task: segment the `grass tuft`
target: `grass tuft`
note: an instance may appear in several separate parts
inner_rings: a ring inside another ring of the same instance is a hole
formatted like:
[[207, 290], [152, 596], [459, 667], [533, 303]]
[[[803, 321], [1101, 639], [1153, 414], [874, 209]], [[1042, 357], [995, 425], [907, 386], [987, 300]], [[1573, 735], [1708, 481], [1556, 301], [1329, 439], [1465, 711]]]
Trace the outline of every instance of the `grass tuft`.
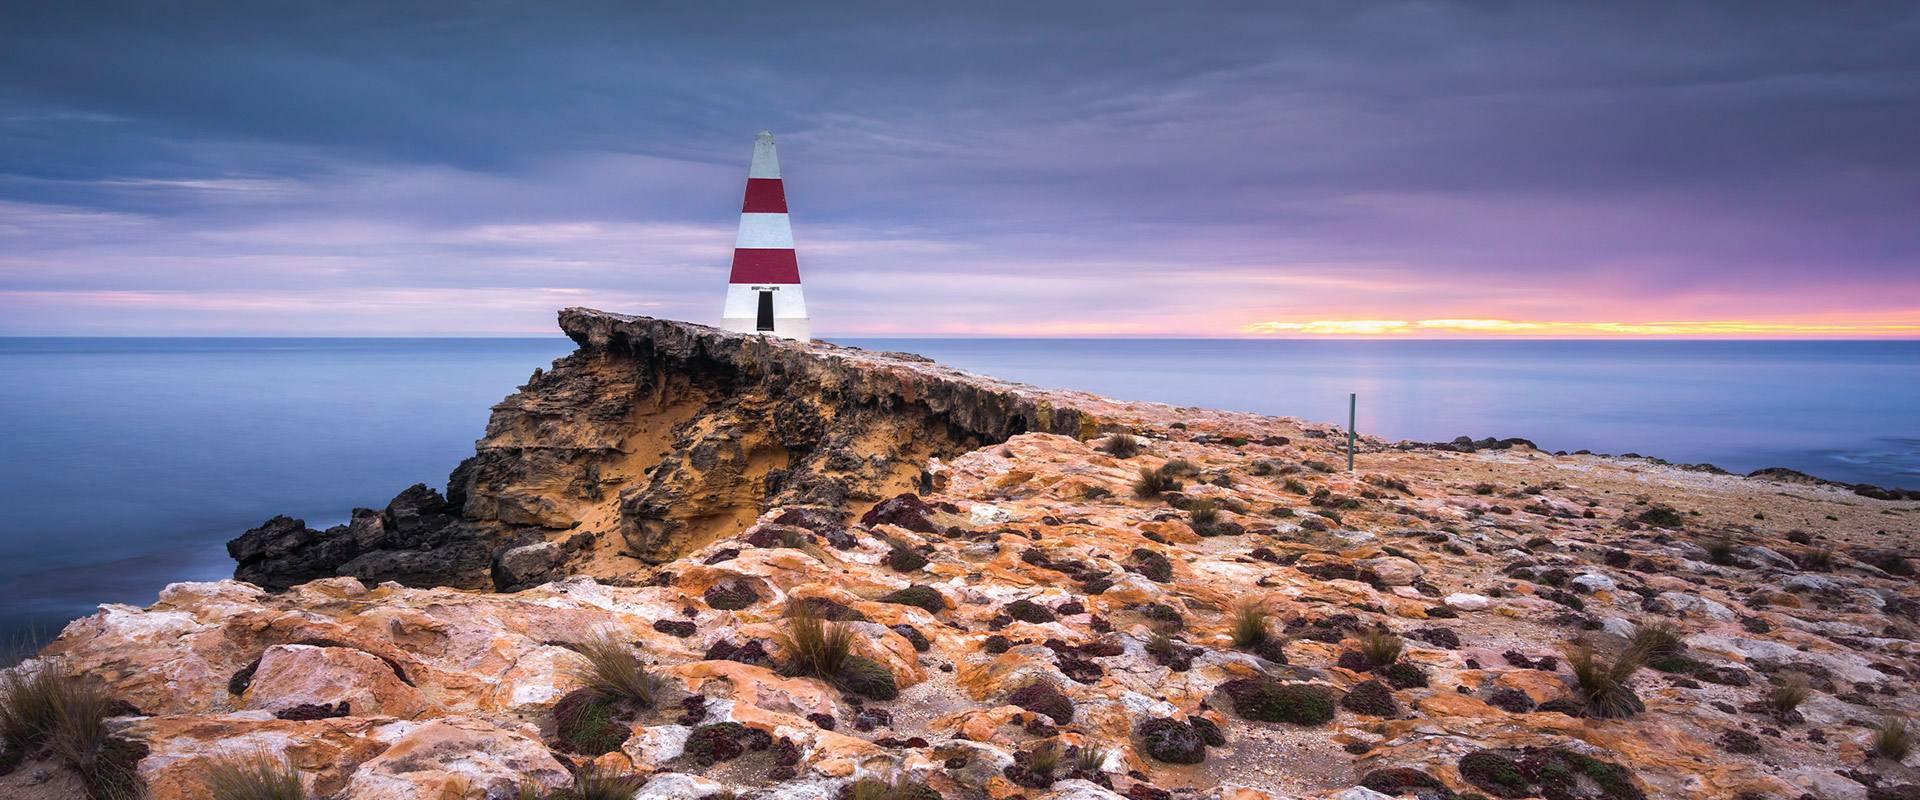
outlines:
[[45, 744], [60, 725], [64, 708], [78, 694], [84, 690], [80, 682], [67, 671], [49, 663], [42, 663], [32, 670], [23, 665], [0, 673], [0, 739], [9, 749], [26, 750]]
[[1405, 644], [1402, 639], [1383, 626], [1378, 626], [1361, 633], [1358, 638], [1360, 652], [1377, 668], [1397, 663]]
[[1090, 743], [1084, 743], [1077, 752], [1074, 765], [1077, 772], [1089, 775], [1098, 774], [1108, 758], [1108, 752], [1100, 746]]
[[1625, 718], [1644, 710], [1644, 705], [1627, 683], [1645, 663], [1645, 653], [1633, 647], [1628, 648], [1610, 662], [1598, 656], [1590, 644], [1584, 641], [1577, 641], [1570, 644], [1562, 653], [1576, 679], [1576, 692], [1586, 714], [1596, 718]]
[[1170, 634], [1164, 631], [1157, 631], [1149, 638], [1145, 645], [1146, 649], [1152, 654], [1164, 656], [1173, 653], [1175, 646]]
[[1826, 548], [1817, 548], [1804, 551], [1801, 555], [1800, 564], [1804, 569], [1823, 572], [1828, 571], [1832, 568], [1833, 558], [1833, 550]]
[[1733, 539], [1729, 535], [1711, 541], [1704, 545], [1711, 562], [1717, 565], [1728, 566], [1734, 564], [1733, 550], [1735, 545]]
[[602, 767], [591, 763], [574, 774], [574, 790], [568, 800], [630, 800], [645, 784], [648, 780], [642, 776]]
[[1140, 454], [1144, 449], [1138, 438], [1128, 434], [1114, 434], [1106, 439], [1099, 447], [1101, 452], [1118, 459], [1129, 459]]
[[1200, 473], [1199, 466], [1184, 458], [1174, 458], [1162, 465], [1159, 471], [1166, 475], [1178, 477], [1197, 477]]
[[844, 671], [852, 657], [853, 630], [848, 626], [823, 620], [808, 604], [795, 602], [789, 605], [787, 611], [788, 633], [777, 642], [791, 654], [789, 671], [829, 679], [837, 677]]
[[600, 630], [592, 634], [575, 649], [585, 660], [585, 665], [572, 670], [569, 675], [584, 688], [606, 700], [630, 702], [644, 708], [652, 708], [655, 702], [655, 683], [636, 649], [608, 630]]
[[848, 785], [840, 796], [846, 800], [939, 800], [940, 794], [921, 783], [912, 781], [903, 776], [897, 776], [891, 779], [885, 779], [873, 777], [862, 778]]
[[1641, 625], [1636, 629], [1630, 647], [1644, 654], [1648, 665], [1665, 672], [1683, 672], [1692, 664], [1687, 655], [1687, 648], [1676, 626], [1669, 622], [1662, 621]]
[[1209, 500], [1198, 500], [1190, 504], [1187, 510], [1191, 521], [1195, 528], [1209, 526], [1217, 522], [1220, 509], [1218, 504]]
[[1233, 643], [1236, 647], [1249, 648], [1265, 643], [1271, 636], [1268, 624], [1268, 613], [1258, 602], [1248, 599], [1242, 599], [1234, 604], [1231, 612], [1230, 631]]
[[1182, 483], [1172, 476], [1161, 471], [1143, 467], [1139, 471], [1139, 479], [1134, 482], [1133, 489], [1135, 496], [1142, 499], [1153, 499], [1171, 491], [1176, 491], [1182, 488]]
[[1051, 775], [1057, 770], [1062, 758], [1060, 750], [1054, 745], [1050, 743], [1042, 743], [1029, 752], [1028, 769], [1039, 775]]
[[1912, 738], [1906, 719], [1902, 717], [1888, 717], [1875, 729], [1871, 744], [1875, 756], [1897, 762], [1903, 761], [1912, 750]]
[[1810, 696], [1812, 690], [1811, 683], [1806, 675], [1798, 673], [1787, 673], [1777, 684], [1770, 688], [1765, 697], [1765, 703], [1769, 711], [1778, 717], [1792, 712]]
[[204, 785], [213, 800], [302, 800], [307, 797], [298, 772], [284, 757], [261, 750], [247, 755], [223, 755], [212, 760], [204, 766]]

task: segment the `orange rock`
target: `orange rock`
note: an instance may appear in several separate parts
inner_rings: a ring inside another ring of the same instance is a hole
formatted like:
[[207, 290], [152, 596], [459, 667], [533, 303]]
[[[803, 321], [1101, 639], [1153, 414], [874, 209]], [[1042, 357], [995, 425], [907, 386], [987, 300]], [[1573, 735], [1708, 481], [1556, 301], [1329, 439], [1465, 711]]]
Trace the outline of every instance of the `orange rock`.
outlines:
[[1516, 689], [1525, 693], [1537, 704], [1556, 699], [1562, 699], [1569, 696], [1568, 686], [1554, 673], [1526, 669], [1501, 672], [1494, 677], [1494, 684], [1501, 688]]
[[267, 648], [244, 696], [244, 708], [276, 712], [303, 704], [332, 705], [347, 701], [353, 714], [365, 716], [382, 715], [408, 719], [439, 713], [417, 689], [402, 682], [389, 665], [372, 655], [351, 648], [296, 645], [280, 645]]
[[462, 717], [443, 717], [412, 728], [392, 743], [390, 747], [355, 770], [345, 791], [354, 800], [412, 800], [445, 796], [468, 797], [478, 792], [490, 795], [510, 793], [525, 779], [552, 790], [572, 787], [571, 775], [540, 742], [507, 732], [479, 720]]

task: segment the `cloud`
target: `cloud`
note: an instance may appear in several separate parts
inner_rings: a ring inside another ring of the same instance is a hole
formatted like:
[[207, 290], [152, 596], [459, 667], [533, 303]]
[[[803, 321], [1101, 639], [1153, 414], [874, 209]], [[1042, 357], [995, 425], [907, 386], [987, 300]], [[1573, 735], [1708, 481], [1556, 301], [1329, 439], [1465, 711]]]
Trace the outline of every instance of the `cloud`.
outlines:
[[[134, 4], [37, 4], [12, 11], [0, 37], [0, 249], [0, 333], [59, 332], [56, 319], [20, 305], [74, 292], [60, 307], [83, 314], [95, 292], [306, 294], [345, 303], [374, 291], [581, 288], [710, 318], [727, 258], [751, 133], [778, 131], [809, 295], [820, 331], [1228, 334], [1264, 320], [1759, 319], [1793, 312], [1860, 325], [1920, 306], [1920, 152], [1907, 132], [1920, 128], [1920, 10], [1889, 3], [1808, 10], [1741, 3], [1488, 6], [1437, 2], [1176, 6], [1130, 3], [936, 7], [879, 3], [661, 7], [623, 3], [345, 3], [306, 6], [198, 2], [155, 15]], [[163, 305], [114, 331], [145, 333], [254, 324], [242, 311]], [[441, 334], [500, 329], [486, 304], [419, 312]]]

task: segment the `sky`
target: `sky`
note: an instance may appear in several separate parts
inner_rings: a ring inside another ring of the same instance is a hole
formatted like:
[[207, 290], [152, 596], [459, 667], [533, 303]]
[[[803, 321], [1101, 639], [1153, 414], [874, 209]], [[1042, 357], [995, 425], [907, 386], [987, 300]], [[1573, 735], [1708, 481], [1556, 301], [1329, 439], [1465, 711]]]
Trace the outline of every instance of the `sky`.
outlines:
[[0, 335], [549, 335], [555, 309], [575, 305], [716, 324], [755, 132], [775, 131], [815, 335], [1171, 336], [1920, 337], [1920, 5], [1909, 2], [730, 3], [276, 0], [236, 2], [0, 0]]

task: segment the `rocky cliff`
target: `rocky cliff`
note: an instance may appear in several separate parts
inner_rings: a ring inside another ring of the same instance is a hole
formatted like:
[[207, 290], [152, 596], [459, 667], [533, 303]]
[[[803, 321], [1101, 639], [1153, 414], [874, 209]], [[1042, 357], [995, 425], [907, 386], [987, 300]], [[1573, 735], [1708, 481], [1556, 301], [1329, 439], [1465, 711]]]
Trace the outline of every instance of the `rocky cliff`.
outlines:
[[[408, 581], [328, 577], [276, 592], [244, 581], [173, 584], [148, 608], [108, 604], [5, 677], [47, 676], [104, 690], [117, 704], [93, 708], [108, 737], [85, 776], [131, 775], [155, 800], [208, 799], [209, 767], [233, 752], [274, 751], [313, 796], [346, 800], [579, 798], [588, 782], [617, 777], [633, 800], [888, 798], [892, 800], [1244, 800], [1438, 798], [1879, 800], [1920, 796], [1903, 721], [1920, 710], [1920, 592], [1912, 558], [1920, 504], [1858, 496], [1845, 488], [1715, 474], [1632, 458], [1546, 454], [1523, 444], [1449, 452], [1366, 440], [1351, 473], [1330, 427], [1255, 415], [1122, 402], [993, 381], [900, 355], [753, 340], [681, 324], [569, 310], [562, 321], [582, 347], [498, 407], [487, 436], [444, 498], [420, 487], [326, 535], [281, 520], [235, 544], [257, 564], [297, 556], [407, 573]], [[70, 797], [101, 782], [63, 768], [59, 748], [11, 742], [0, 753], [0, 797]], [[482, 564], [482, 585], [538, 555], [551, 579], [511, 593], [447, 587], [419, 562]]]
[[498, 404], [474, 455], [452, 473], [445, 498], [421, 485], [406, 490], [384, 510], [356, 509], [349, 524], [320, 532], [281, 516], [229, 544], [240, 579], [277, 589], [333, 574], [417, 586], [520, 588], [559, 574], [589, 574], [614, 583], [637, 581], [645, 565], [658, 564], [742, 527], [771, 506], [809, 505], [844, 513], [924, 483], [929, 458], [946, 458], [1029, 431], [1088, 437], [1100, 430], [1099, 412], [1126, 414], [1127, 407], [1091, 395], [1012, 384], [931, 363], [923, 357], [745, 335], [698, 325], [575, 308], [560, 312], [560, 326], [580, 347]]

